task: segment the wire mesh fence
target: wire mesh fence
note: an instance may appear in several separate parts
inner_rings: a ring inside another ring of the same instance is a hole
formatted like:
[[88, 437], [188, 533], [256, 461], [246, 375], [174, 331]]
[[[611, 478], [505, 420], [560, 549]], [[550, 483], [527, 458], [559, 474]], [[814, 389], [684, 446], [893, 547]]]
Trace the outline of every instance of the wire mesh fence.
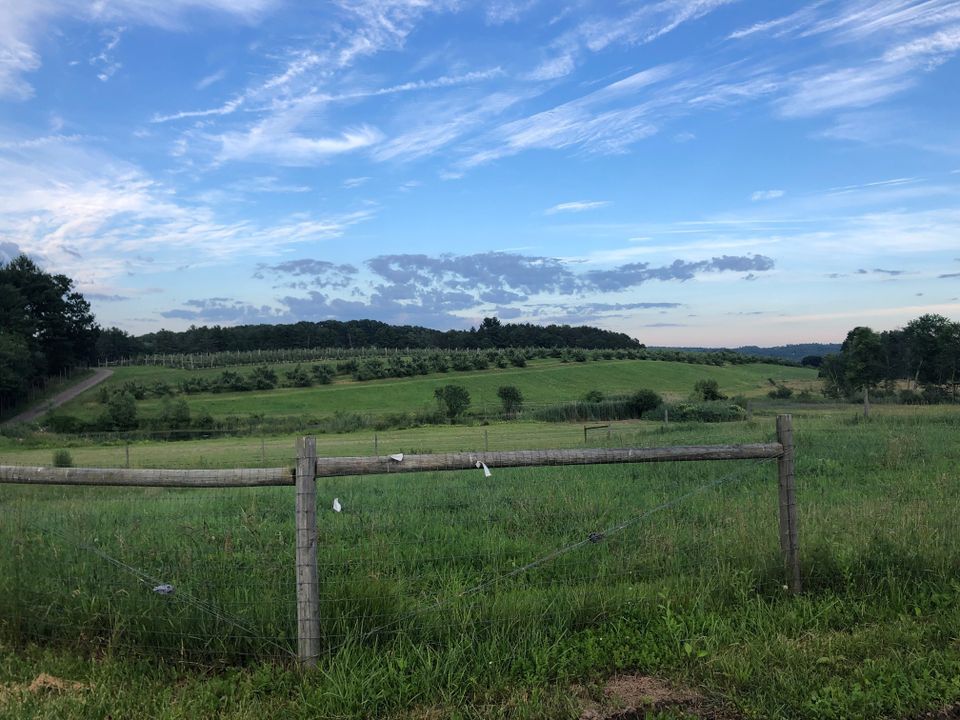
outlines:
[[[778, 533], [777, 459], [558, 467], [474, 468], [458, 471], [322, 476], [316, 478], [319, 650], [321, 658], [400, 643], [447, 647], [507, 640], [519, 653], [534, 642], [628, 618], [638, 623], [677, 602], [778, 603], [788, 596]], [[243, 662], [252, 657], [291, 660], [297, 652], [295, 488], [289, 487], [203, 489], [0, 485], [0, 631], [7, 638], [149, 653], [195, 662]], [[892, 611], [912, 612], [917, 593], [902, 592], [906, 585], [929, 587], [932, 604], [960, 574], [960, 539], [955, 520], [960, 503], [955, 418], [921, 425], [908, 417], [865, 423], [842, 418], [796, 431], [802, 574], [806, 592], [890, 597]], [[437, 440], [422, 448], [387, 438], [387, 449], [457, 449], [470, 439]], [[288, 440], [269, 454], [269, 463], [292, 468], [297, 462]], [[699, 629], [677, 628], [678, 640], [694, 647]], [[236, 465], [256, 466], [258, 448], [249, 449]], [[688, 430], [679, 428], [668, 440], [685, 439]]]
[[[331, 655], [350, 645], [404, 641], [449, 642], [457, 637], [575, 627], [604, 619], [654, 584], [699, 585], [721, 565], [740, 561], [761, 569], [757, 586], [779, 587], [783, 576], [776, 549], [776, 488], [767, 466], [708, 463], [669, 465], [495, 469], [488, 477], [483, 471], [331, 477], [317, 478], [320, 652]], [[0, 624], [9, 638], [154, 653], [188, 661], [242, 662], [249, 657], [293, 658], [297, 646], [293, 488], [184, 489], [0, 485], [0, 511], [5, 519], [0, 534], [0, 597], [5, 598]], [[759, 534], [751, 516], [759, 506], [765, 508], [765, 527]]]

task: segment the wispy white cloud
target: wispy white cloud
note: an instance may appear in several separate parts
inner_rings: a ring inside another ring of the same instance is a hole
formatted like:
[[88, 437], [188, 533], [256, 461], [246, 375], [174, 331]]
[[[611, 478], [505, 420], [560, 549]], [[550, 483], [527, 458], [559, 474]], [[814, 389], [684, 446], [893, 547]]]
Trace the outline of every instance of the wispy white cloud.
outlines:
[[[29, 0], [29, 2], [0, 2], [0, 98], [22, 100], [32, 96], [33, 89], [23, 76], [38, 69], [43, 61], [32, 45], [50, 21], [63, 17], [99, 24], [128, 23], [134, 25], [145, 25], [174, 30], [183, 29], [183, 19], [186, 14], [202, 13], [231, 16], [245, 22], [255, 22], [279, 0], [166, 0], [162, 2], [145, 2], [141, 0], [112, 0], [108, 2], [86, 2], [82, 0]], [[93, 60], [103, 66], [97, 77], [106, 82], [120, 67], [107, 53], [116, 46], [116, 41], [108, 39], [106, 50]]]
[[[0, 235], [77, 279], [82, 288], [99, 286], [130, 273], [159, 272], [175, 268], [187, 252], [194, 262], [208, 262], [252, 254], [269, 254], [294, 245], [338, 237], [373, 215], [371, 208], [319, 216], [310, 213], [292, 214], [268, 220], [225, 220], [214, 206], [179, 199], [170, 187], [158, 182], [136, 166], [76, 144], [51, 142], [21, 150], [0, 153], [0, 193], [5, 199], [0, 211]], [[286, 188], [265, 177], [258, 183], [269, 191], [301, 191], [300, 187]]]
[[271, 118], [258, 124], [246, 132], [224, 133], [216, 138], [220, 145], [218, 161], [245, 160], [266, 161], [288, 166], [308, 166], [323, 162], [333, 156], [369, 147], [382, 140], [383, 134], [372, 126], [362, 126], [346, 129], [339, 136], [313, 137], [294, 132], [286, 118]]
[[545, 210], [545, 214], [549, 215], [553, 214], [569, 212], [577, 213], [608, 206], [612, 203], [609, 201], [572, 201], [557, 204]]
[[368, 182], [371, 178], [367, 176], [359, 177], [348, 178], [344, 180], [342, 184], [344, 188], [351, 189], [358, 187]]
[[750, 199], [755, 202], [776, 199], [785, 195], [785, 191], [778, 189], [774, 189], [770, 190], [761, 190], [753, 192]]
[[226, 69], [220, 69], [201, 78], [194, 86], [196, 90], [203, 90], [214, 84], [219, 82], [226, 77]]

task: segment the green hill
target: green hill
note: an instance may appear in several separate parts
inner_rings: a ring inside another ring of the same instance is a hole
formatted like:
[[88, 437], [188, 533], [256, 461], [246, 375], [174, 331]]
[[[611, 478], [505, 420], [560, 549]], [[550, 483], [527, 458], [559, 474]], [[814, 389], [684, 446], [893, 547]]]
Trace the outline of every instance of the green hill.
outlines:
[[[284, 388], [262, 391], [184, 395], [193, 413], [205, 409], [216, 418], [257, 413], [268, 417], [301, 416], [325, 417], [341, 411], [380, 415], [398, 412], [407, 412], [433, 405], [433, 389], [446, 384], [460, 384], [470, 392], [473, 411], [495, 411], [499, 406], [496, 390], [503, 385], [515, 385], [522, 391], [527, 407], [580, 399], [589, 390], [598, 390], [609, 395], [650, 388], [670, 398], [687, 397], [696, 381], [705, 378], [716, 379], [723, 393], [762, 396], [771, 388], [770, 379], [802, 384], [816, 382], [816, 371], [805, 368], [761, 364], [718, 366], [643, 360], [606, 361], [585, 363], [566, 363], [553, 359], [530, 361], [527, 367], [463, 372], [438, 373], [414, 377], [360, 382], [348, 380], [306, 388]], [[106, 386], [117, 387], [130, 379], [146, 383], [164, 381], [174, 386], [187, 377], [214, 376], [223, 369], [190, 371], [157, 367], [117, 368]], [[90, 421], [104, 409], [95, 390], [84, 394], [58, 411]], [[148, 418], [159, 414], [162, 400], [151, 398], [138, 402], [139, 417]]]

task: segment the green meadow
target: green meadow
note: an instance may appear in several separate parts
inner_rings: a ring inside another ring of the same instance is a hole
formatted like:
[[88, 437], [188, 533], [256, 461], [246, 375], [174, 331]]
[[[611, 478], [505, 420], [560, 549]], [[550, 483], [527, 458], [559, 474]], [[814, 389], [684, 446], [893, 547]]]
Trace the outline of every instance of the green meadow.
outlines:
[[[0, 507], [0, 717], [303, 718], [578, 717], [587, 706], [615, 718], [619, 701], [602, 690], [611, 677], [655, 677], [683, 691], [651, 708], [649, 717], [848, 718], [922, 718], [960, 703], [960, 481], [960, 413], [951, 408], [877, 406], [865, 421], [853, 406], [794, 407], [803, 594], [787, 594], [778, 543], [776, 462], [745, 462], [625, 465], [480, 471], [318, 479], [322, 653], [317, 669], [301, 673], [290, 658], [295, 646], [293, 489], [183, 490], [1, 486]], [[382, 452], [583, 447], [583, 425], [507, 422], [481, 426], [437, 426], [317, 437], [324, 456]], [[292, 464], [293, 435], [130, 444], [131, 465], [146, 467], [225, 467]], [[588, 433], [587, 445], [666, 445], [772, 441], [777, 406], [759, 404], [751, 421], [711, 424], [632, 421]], [[75, 464], [123, 465], [127, 447], [72, 441]], [[0, 446], [3, 463], [48, 463], [57, 438], [33, 447], [6, 437]], [[62, 690], [29, 690], [40, 672], [80, 683]], [[175, 586], [171, 596], [152, 591], [156, 582]], [[762, 374], [741, 381], [761, 388]]]
[[[256, 414], [275, 417], [305, 416], [321, 417], [340, 412], [375, 414], [409, 412], [434, 405], [433, 390], [441, 385], [456, 384], [464, 386], [470, 393], [472, 412], [495, 413], [499, 407], [496, 390], [503, 385], [514, 385], [520, 389], [528, 406], [577, 400], [590, 390], [599, 390], [608, 395], [632, 392], [640, 388], [654, 389], [670, 399], [687, 397], [698, 379], [715, 379], [726, 394], [762, 397], [771, 389], [770, 379], [799, 388], [810, 387], [819, 388], [815, 369], [761, 364], [715, 366], [646, 360], [607, 360], [584, 363], [564, 363], [552, 358], [529, 361], [527, 367], [476, 371], [439, 373], [423, 376], [357, 382], [342, 378], [330, 385], [229, 393], [204, 393], [184, 395], [193, 413], [205, 408], [215, 418]], [[173, 386], [191, 377], [216, 378], [225, 368], [248, 375], [251, 366], [192, 370], [151, 367], [119, 367], [104, 385], [108, 389], [132, 380], [148, 384], [164, 381]], [[103, 411], [97, 390], [91, 390], [64, 406], [60, 412], [90, 421]], [[161, 399], [147, 399], [137, 403], [140, 417], [153, 417], [160, 413]], [[279, 375], [294, 365], [275, 365]]]

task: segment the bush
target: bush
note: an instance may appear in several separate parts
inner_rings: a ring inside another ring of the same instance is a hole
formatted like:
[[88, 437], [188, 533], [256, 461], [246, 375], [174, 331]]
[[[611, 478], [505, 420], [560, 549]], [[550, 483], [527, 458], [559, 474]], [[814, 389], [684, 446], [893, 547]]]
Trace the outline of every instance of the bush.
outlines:
[[778, 384], [775, 389], [768, 392], [768, 397], [775, 399], [790, 399], [793, 395], [793, 390], [790, 388], [782, 384]]
[[250, 377], [250, 385], [257, 390], [267, 390], [274, 389], [278, 383], [278, 378], [276, 372], [272, 369], [264, 365], [254, 368]]
[[584, 394], [581, 401], [588, 403], [599, 403], [604, 401], [604, 395], [600, 390], [593, 389]]
[[202, 408], [194, 420], [194, 426], [199, 429], [206, 430], [213, 429], [215, 422], [213, 417], [207, 408]]
[[434, 396], [437, 401], [440, 411], [452, 422], [465, 411], [471, 402], [469, 393], [463, 386], [457, 385], [448, 385], [434, 389]]
[[726, 396], [720, 392], [718, 382], [714, 379], [701, 379], [694, 384], [694, 398], [706, 402], [722, 400], [726, 399]]
[[332, 383], [335, 373], [335, 368], [327, 364], [316, 364], [312, 366], [311, 371], [313, 378], [320, 384], [328, 384]]
[[918, 405], [923, 403], [923, 397], [915, 391], [911, 389], [901, 389], [898, 394], [898, 400], [901, 404], [912, 405]]
[[162, 404], [159, 419], [159, 423], [163, 429], [175, 429], [180, 430], [189, 428], [191, 419], [189, 406], [185, 399], [181, 399], [175, 401], [165, 398]]
[[85, 425], [79, 418], [71, 415], [49, 415], [46, 420], [47, 427], [53, 432], [60, 434], [73, 434], [83, 432]]
[[513, 416], [522, 409], [523, 399], [522, 392], [515, 386], [500, 386], [496, 392], [501, 401], [504, 413], [509, 416]]
[[286, 379], [289, 385], [293, 387], [308, 387], [312, 386], [313, 382], [311, 375], [298, 364], [293, 368], [285, 372]]
[[720, 401], [710, 402], [687, 402], [664, 406], [669, 412], [670, 420], [689, 422], [723, 422], [744, 420], [746, 416], [746, 411], [738, 405]]
[[131, 393], [124, 391], [113, 393], [108, 402], [106, 411], [101, 417], [101, 423], [106, 429], [129, 430], [137, 427], [137, 411], [135, 398]]
[[67, 450], [60, 449], [54, 452], [53, 457], [53, 467], [63, 467], [67, 468], [73, 466], [73, 459], [71, 453]]
[[649, 389], [642, 389], [637, 391], [630, 396], [630, 402], [636, 418], [641, 418], [645, 412], [654, 410], [663, 404], [662, 398], [655, 392]]

